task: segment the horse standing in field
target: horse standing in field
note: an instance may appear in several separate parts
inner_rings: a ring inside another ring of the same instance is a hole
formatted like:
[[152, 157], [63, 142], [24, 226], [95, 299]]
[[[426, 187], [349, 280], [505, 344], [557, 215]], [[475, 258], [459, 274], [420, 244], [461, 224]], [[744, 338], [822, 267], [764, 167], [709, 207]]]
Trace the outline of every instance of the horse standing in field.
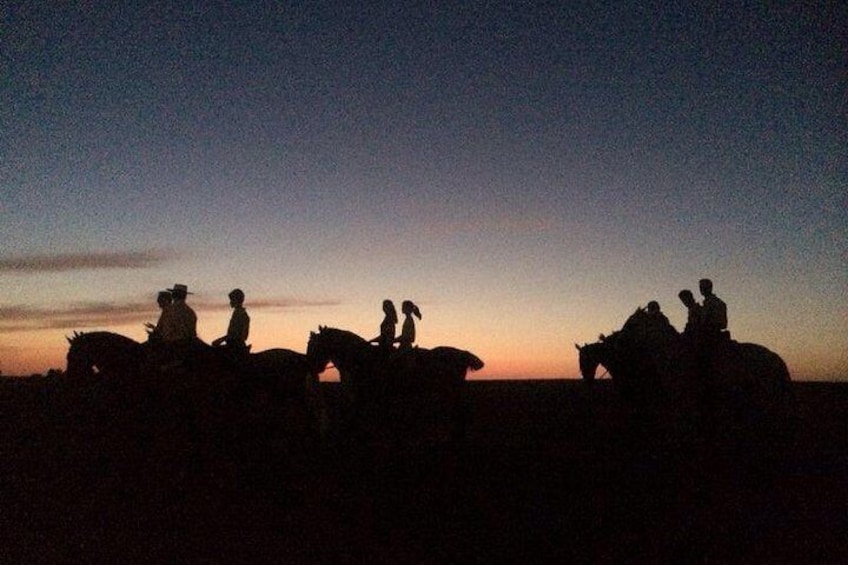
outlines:
[[345, 396], [351, 401], [356, 412], [360, 412], [364, 406], [383, 407], [402, 397], [422, 400], [429, 395], [435, 397], [448, 413], [451, 421], [451, 435], [455, 438], [464, 433], [466, 414], [463, 395], [468, 370], [480, 370], [484, 365], [483, 361], [468, 351], [444, 346], [431, 349], [417, 348], [404, 352], [398, 351], [386, 354], [363, 338], [349, 331], [320, 326], [318, 332], [311, 332], [307, 349], [307, 356], [312, 364], [312, 372], [322, 373], [330, 362], [337, 368]]
[[[183, 380], [188, 376], [207, 386], [229, 386], [235, 383], [250, 387], [252, 391], [268, 395], [280, 402], [288, 400], [304, 401], [314, 421], [321, 431], [325, 430], [327, 418], [318, 383], [317, 373], [312, 373], [306, 355], [288, 349], [276, 348], [249, 354], [242, 363], [235, 362], [225, 351], [197, 340], [179, 369]], [[169, 359], [166, 346], [157, 342], [140, 343], [119, 334], [100, 331], [87, 333], [76, 333], [68, 339], [70, 346], [67, 356], [67, 379], [74, 380], [92, 379], [95, 375], [110, 380], [120, 380], [134, 383], [172, 376], [173, 369], [162, 370], [162, 361]]]
[[698, 345], [678, 336], [659, 336], [650, 328], [651, 320], [642, 309], [638, 309], [627, 321], [622, 329], [591, 344], [577, 345], [581, 375], [585, 381], [593, 381], [598, 365], [604, 365], [622, 397], [634, 406], [659, 408], [661, 412], [688, 415], [698, 412], [708, 412], [707, 417], [713, 420], [733, 421], [739, 424], [783, 428], [795, 418], [795, 402], [789, 373], [785, 363], [777, 354], [760, 345], [733, 341], [729, 337], [716, 344], [708, 356], [698, 353]]
[[[169, 359], [167, 346], [159, 342], [140, 343], [127, 337], [111, 332], [100, 331], [88, 333], [76, 332], [68, 339], [70, 346], [67, 356], [67, 378], [82, 378], [97, 375], [119, 377], [160, 370], [156, 363]], [[215, 348], [197, 339], [185, 356], [185, 366], [200, 370], [224, 367], [239, 372], [265, 379], [275, 378], [282, 381], [288, 390], [295, 391], [301, 388], [301, 377], [308, 375], [310, 366], [305, 355], [291, 350], [277, 348], [249, 354], [242, 364], [235, 363], [225, 349]]]

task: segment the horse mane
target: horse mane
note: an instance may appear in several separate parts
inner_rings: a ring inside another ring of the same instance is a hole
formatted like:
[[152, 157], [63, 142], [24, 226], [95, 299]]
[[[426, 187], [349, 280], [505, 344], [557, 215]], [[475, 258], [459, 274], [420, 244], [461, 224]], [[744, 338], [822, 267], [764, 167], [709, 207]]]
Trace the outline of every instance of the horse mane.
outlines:
[[70, 345], [78, 344], [82, 341], [99, 340], [103, 340], [120, 341], [124, 344], [141, 345], [133, 339], [117, 333], [106, 331], [94, 331], [90, 332], [74, 331], [73, 336], [65, 336]]
[[345, 339], [359, 342], [363, 345], [368, 345], [368, 341], [352, 331], [320, 325], [318, 334], [327, 335], [331, 337]]

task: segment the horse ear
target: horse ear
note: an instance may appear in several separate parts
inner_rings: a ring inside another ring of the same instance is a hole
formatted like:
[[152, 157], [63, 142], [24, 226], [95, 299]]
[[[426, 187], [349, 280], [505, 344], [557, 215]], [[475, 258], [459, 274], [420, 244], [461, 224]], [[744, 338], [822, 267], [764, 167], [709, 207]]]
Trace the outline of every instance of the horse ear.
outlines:
[[72, 343], [72, 339], [70, 338], [71, 337], [65, 336], [67, 341], [68, 341], [69, 345], [70, 344]]
[[577, 350], [580, 351], [581, 351], [581, 347], [576, 343], [574, 345]]

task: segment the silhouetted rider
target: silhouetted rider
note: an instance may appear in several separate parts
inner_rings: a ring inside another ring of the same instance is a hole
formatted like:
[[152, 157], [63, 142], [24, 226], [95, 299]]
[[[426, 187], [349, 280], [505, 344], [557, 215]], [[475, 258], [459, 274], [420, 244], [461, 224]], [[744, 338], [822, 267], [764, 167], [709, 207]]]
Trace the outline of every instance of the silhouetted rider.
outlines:
[[646, 321], [648, 325], [648, 329], [654, 338], [660, 339], [664, 339], [677, 336], [677, 332], [671, 324], [668, 319], [662, 311], [657, 301], [649, 301], [646, 307]]
[[165, 315], [165, 310], [172, 305], [172, 297], [170, 291], [160, 291], [157, 296], [157, 303], [160, 309], [160, 315], [156, 324], [146, 323], [145, 324], [150, 341], [158, 341], [162, 340], [162, 320]]
[[405, 316], [402, 328], [401, 335], [395, 340], [399, 345], [398, 351], [404, 351], [411, 350], [416, 339], [416, 331], [413, 316], [417, 317], [420, 321], [422, 317], [419, 309], [411, 300], [405, 300], [402, 304], [402, 312]]
[[212, 346], [226, 346], [234, 355], [239, 356], [245, 355], [248, 351], [247, 340], [249, 333], [250, 319], [243, 305], [245, 298], [244, 292], [238, 288], [231, 291], [228, 296], [233, 311], [228, 326], [226, 335], [213, 340]]
[[702, 339], [709, 345], [713, 345], [719, 341], [723, 336], [723, 332], [727, 329], [728, 324], [727, 319], [727, 308], [725, 303], [713, 293], [713, 284], [711, 280], [702, 278], [699, 282], [699, 288], [703, 297], [702, 318], [701, 324], [702, 332]]
[[377, 343], [378, 347], [385, 353], [393, 351], [395, 339], [395, 332], [398, 318], [394, 304], [391, 300], [386, 299], [383, 302], [382, 308], [384, 313], [384, 317], [380, 325], [380, 334], [369, 342], [372, 343]]
[[711, 432], [716, 399], [716, 386], [715, 378], [716, 364], [720, 359], [719, 347], [722, 340], [727, 339], [727, 317], [726, 304], [714, 294], [712, 280], [702, 278], [699, 282], [699, 288], [703, 297], [702, 314], [696, 344], [696, 360], [698, 364], [697, 371], [703, 387], [701, 399], [701, 410], [705, 417], [705, 431]]
[[703, 314], [703, 308], [695, 299], [693, 294], [688, 288], [680, 291], [678, 295], [681, 301], [687, 309], [687, 320], [683, 332], [683, 337], [690, 341], [696, 339], [701, 329]]

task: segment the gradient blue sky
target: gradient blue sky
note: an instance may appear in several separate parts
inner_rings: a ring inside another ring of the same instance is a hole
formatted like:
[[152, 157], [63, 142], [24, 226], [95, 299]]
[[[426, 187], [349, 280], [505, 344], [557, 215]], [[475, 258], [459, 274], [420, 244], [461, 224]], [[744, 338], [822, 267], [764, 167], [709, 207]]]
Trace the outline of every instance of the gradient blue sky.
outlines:
[[767, 8], [761, 2], [621, 4], [503, 3], [309, 3], [239, 2], [9, 3], [2, 8], [0, 130], [0, 372], [21, 375], [64, 366], [65, 335], [74, 330], [107, 329], [143, 339], [142, 321], [156, 320], [155, 292], [180, 281], [193, 289], [201, 336], [209, 341], [224, 332], [228, 316], [226, 293], [235, 286], [245, 289], [255, 349], [279, 346], [304, 351], [309, 331], [324, 323], [376, 336], [383, 298], [416, 300], [424, 314], [417, 331], [421, 346], [452, 345], [472, 350], [488, 363], [478, 378], [577, 376], [575, 343], [617, 328], [634, 308], [656, 298], [678, 328], [686, 318], [676, 293], [708, 275], [729, 307], [730, 327], [737, 340], [763, 343], [783, 356], [796, 379], [848, 379], [848, 186], [846, 94], [848, 8], [842, 2], [807, 2]]

